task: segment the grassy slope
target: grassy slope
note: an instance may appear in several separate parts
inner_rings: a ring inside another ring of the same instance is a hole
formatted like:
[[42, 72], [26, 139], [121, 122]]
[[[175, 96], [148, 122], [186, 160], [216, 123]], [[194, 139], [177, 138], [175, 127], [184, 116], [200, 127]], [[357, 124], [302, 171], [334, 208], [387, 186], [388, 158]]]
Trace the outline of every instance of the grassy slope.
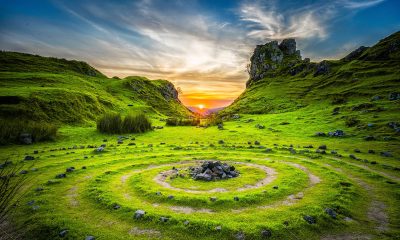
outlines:
[[[190, 112], [179, 102], [173, 99], [166, 99], [162, 93], [170, 83], [164, 80], [151, 81], [142, 77], [130, 77], [123, 79], [108, 78], [84, 62], [70, 61], [53, 58], [48, 58], [26, 54], [11, 52], [0, 52], [0, 117], [7, 118], [21, 118], [63, 123], [72, 123], [93, 122], [101, 113], [111, 110], [125, 113], [129, 111], [144, 111], [159, 116], [189, 116]], [[130, 87], [134, 84], [135, 88]]]
[[[322, 118], [326, 121], [337, 122], [336, 126], [352, 132], [359, 132], [367, 134], [366, 123], [376, 123], [374, 129], [378, 129], [380, 134], [394, 135], [392, 130], [385, 125], [392, 121], [398, 121], [399, 101], [389, 101], [389, 93], [400, 92], [400, 46], [400, 31], [391, 36], [381, 41], [376, 45], [368, 49], [361, 55], [351, 61], [342, 60], [328, 61], [330, 68], [328, 73], [324, 75], [314, 76], [315, 64], [310, 64], [311, 67], [293, 76], [288, 73], [287, 69], [283, 69], [273, 78], [265, 78], [249, 86], [233, 104], [220, 113], [224, 115], [230, 115], [234, 113], [267, 114], [277, 114], [285, 112], [296, 112], [299, 116], [306, 112], [308, 117]], [[355, 115], [362, 122], [355, 128], [347, 128], [343, 125], [345, 119]], [[333, 109], [339, 107], [340, 114], [332, 115]], [[379, 101], [371, 101], [373, 96], [381, 96]], [[387, 51], [395, 44], [397, 44], [397, 50]], [[294, 122], [299, 119], [287, 119]]]

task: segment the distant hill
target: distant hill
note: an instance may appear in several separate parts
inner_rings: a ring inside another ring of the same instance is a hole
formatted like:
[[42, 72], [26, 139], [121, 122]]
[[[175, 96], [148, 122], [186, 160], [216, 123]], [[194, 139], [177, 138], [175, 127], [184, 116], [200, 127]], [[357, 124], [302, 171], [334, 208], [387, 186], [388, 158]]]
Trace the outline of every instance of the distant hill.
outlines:
[[93, 122], [101, 114], [107, 111], [115, 111], [125, 113], [129, 111], [137, 112], [141, 111], [160, 116], [172, 116], [187, 117], [193, 114], [178, 100], [178, 93], [173, 84], [165, 80], [149, 80], [143, 77], [128, 77], [123, 79], [115, 78], [108, 78], [87, 63], [78, 61], [44, 57], [22, 53], [1, 51], [0, 56], [0, 118], [17, 118], [21, 119], [42, 120], [49, 122], [70, 123]]
[[[400, 31], [380, 41], [372, 47], [361, 47], [350, 53], [341, 60], [327, 60], [316, 63], [312, 62], [307, 58], [303, 59], [296, 47], [295, 39], [285, 39], [280, 43], [273, 41], [256, 47], [250, 60], [249, 71], [250, 77], [246, 85], [246, 90], [228, 107], [221, 112], [222, 116], [237, 113], [249, 113], [256, 114], [290, 112], [313, 105], [319, 105], [331, 108], [340, 107], [350, 110], [360, 104], [366, 104], [370, 110], [378, 107], [379, 102], [370, 102], [373, 98], [380, 101], [389, 102], [400, 98]], [[386, 107], [398, 109], [398, 104], [391, 104]]]
[[200, 109], [199, 107], [191, 106], [189, 106], [188, 109], [195, 113], [200, 114], [202, 116], [207, 116], [211, 114], [216, 113], [224, 109], [226, 107], [212, 108], [204, 108]]

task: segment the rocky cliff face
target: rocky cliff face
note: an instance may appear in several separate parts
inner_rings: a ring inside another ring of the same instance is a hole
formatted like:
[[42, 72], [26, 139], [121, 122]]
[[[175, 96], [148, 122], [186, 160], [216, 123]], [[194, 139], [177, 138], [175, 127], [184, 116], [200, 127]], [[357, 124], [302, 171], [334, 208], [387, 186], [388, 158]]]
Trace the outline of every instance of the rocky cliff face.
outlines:
[[283, 67], [288, 66], [293, 66], [297, 63], [301, 62], [302, 60], [300, 53], [300, 51], [296, 49], [296, 41], [293, 39], [284, 39], [279, 45], [277, 41], [270, 42], [263, 45], [257, 45], [252, 56], [250, 60], [251, 62], [249, 68], [250, 79], [247, 83], [247, 87], [248, 86], [257, 81], [265, 77], [274, 77], [279, 70]]
[[180, 103], [180, 101], [178, 97], [178, 92], [175, 88], [173, 84], [169, 82], [166, 82], [164, 85], [159, 88], [160, 92], [164, 98], [168, 101], [170, 100], [174, 100]]

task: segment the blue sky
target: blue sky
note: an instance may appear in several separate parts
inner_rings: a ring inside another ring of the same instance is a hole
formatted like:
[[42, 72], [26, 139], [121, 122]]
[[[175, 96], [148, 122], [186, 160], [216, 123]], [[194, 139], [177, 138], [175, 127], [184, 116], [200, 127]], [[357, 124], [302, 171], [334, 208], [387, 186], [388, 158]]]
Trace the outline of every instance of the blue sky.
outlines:
[[0, 49], [87, 61], [108, 76], [117, 76], [140, 75], [155, 79], [161, 78], [169, 80], [182, 89], [184, 102], [190, 105], [194, 102], [202, 100], [208, 105], [217, 106], [226, 105], [242, 92], [248, 76], [245, 70], [255, 45], [286, 38], [296, 38], [303, 57], [308, 57], [315, 61], [339, 58], [361, 45], [372, 45], [382, 38], [400, 29], [400, 0], [370, 0], [280, 1], [180, 0], [93, 1], [87, 0], [76, 1], [72, 0], [59, 1], [43, 0], [20, 0], [6, 1], [0, 0]]

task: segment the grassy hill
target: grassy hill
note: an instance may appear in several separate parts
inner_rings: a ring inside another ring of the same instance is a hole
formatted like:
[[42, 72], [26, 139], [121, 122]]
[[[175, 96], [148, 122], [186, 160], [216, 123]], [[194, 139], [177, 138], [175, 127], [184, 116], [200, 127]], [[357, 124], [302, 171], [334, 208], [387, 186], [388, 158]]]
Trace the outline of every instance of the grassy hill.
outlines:
[[[329, 130], [326, 126], [330, 124], [330, 128], [339, 128], [344, 129], [354, 134], [374, 134], [394, 137], [398, 134], [389, 123], [399, 121], [400, 99], [400, 31], [382, 40], [372, 47], [361, 47], [340, 60], [332, 60], [313, 63], [306, 59], [302, 60], [297, 57], [299, 53], [292, 55], [284, 55], [281, 62], [271, 64], [271, 60], [267, 59], [260, 63], [256, 57], [272, 55], [269, 43], [263, 46], [257, 47], [252, 58], [253, 75], [248, 82], [246, 90], [228, 107], [220, 113], [225, 117], [236, 113], [249, 114], [259, 114], [261, 118], [265, 118], [266, 125], [278, 125], [282, 122], [289, 122], [294, 131], [300, 131], [309, 136], [318, 130]], [[279, 56], [272, 53], [273, 57]], [[263, 68], [267, 65], [267, 70]]]
[[52, 122], [64, 124], [91, 123], [101, 114], [107, 111], [114, 111], [124, 113], [142, 111], [155, 116], [190, 116], [191, 112], [182, 105], [177, 97], [177, 92], [170, 82], [163, 80], [157, 80], [151, 81], [143, 77], [128, 77], [124, 79], [108, 78], [87, 63], [78, 61], [44, 57], [16, 52], [0, 52], [0, 119], [24, 119], [38, 121]]

